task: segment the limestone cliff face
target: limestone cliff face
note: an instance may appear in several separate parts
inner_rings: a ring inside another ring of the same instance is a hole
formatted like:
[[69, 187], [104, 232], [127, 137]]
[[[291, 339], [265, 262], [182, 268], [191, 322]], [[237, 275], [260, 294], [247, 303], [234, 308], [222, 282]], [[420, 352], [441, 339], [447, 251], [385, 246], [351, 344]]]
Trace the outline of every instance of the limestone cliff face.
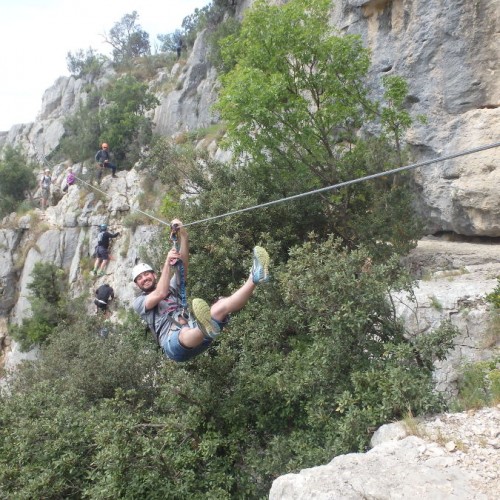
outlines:
[[[119, 172], [117, 178], [104, 177], [98, 191], [92, 192], [77, 183], [70, 187], [67, 194], [62, 195], [61, 188], [65, 174], [65, 164], [54, 166], [53, 173], [52, 205], [43, 212], [37, 208], [25, 217], [12, 214], [0, 223], [0, 367], [12, 368], [25, 357], [31, 357], [33, 353], [23, 354], [7, 335], [7, 322], [18, 323], [30, 315], [29, 285], [33, 268], [37, 262], [51, 262], [66, 270], [73, 297], [88, 291], [92, 297], [95, 288], [104, 283], [109, 283], [116, 291], [116, 304], [128, 308], [137, 292], [131, 282], [130, 273], [139, 257], [139, 248], [146, 243], [158, 229], [154, 226], [124, 227], [122, 218], [138, 207], [138, 198], [141, 193], [139, 176], [136, 171]], [[98, 225], [107, 222], [112, 232], [120, 232], [120, 236], [112, 241], [112, 255], [105, 276], [95, 279], [89, 273], [95, 261], [92, 257], [98, 234]], [[74, 172], [78, 177], [82, 171], [82, 165], [74, 165]], [[89, 300], [88, 313], [95, 314], [95, 306]]]
[[6, 144], [22, 147], [32, 159], [41, 161], [43, 157], [49, 155], [58, 145], [64, 133], [64, 121], [66, 117], [76, 112], [81, 102], [85, 102], [88, 96], [86, 86], [90, 83], [98, 88], [102, 88], [115, 73], [109, 63], [104, 66], [101, 77], [96, 81], [90, 82], [89, 77], [78, 79], [72, 77], [59, 77], [50, 88], [45, 91], [42, 100], [41, 108], [34, 123], [14, 125], [8, 132], [0, 133], [0, 147]]
[[[417, 161], [453, 153], [500, 140], [500, 80], [498, 76], [500, 11], [497, 0], [466, 1], [414, 0], [343, 0], [336, 3], [331, 20], [344, 32], [360, 34], [372, 53], [371, 77], [375, 85], [381, 75], [396, 74], [404, 76], [410, 84], [409, 104], [413, 113], [427, 116], [426, 125], [417, 125], [407, 134], [407, 142], [411, 147]], [[497, 148], [485, 152], [440, 163], [416, 171], [415, 180], [419, 195], [419, 208], [427, 223], [429, 232], [450, 231], [463, 235], [500, 236], [500, 206], [497, 193], [500, 181], [500, 154]]]
[[187, 65], [176, 64], [169, 75], [162, 75], [163, 80], [170, 80], [175, 83], [175, 89], [159, 96], [161, 103], [154, 113], [155, 132], [161, 135], [171, 136], [180, 133], [207, 127], [217, 122], [218, 118], [211, 109], [216, 99], [217, 77], [215, 69], [208, 64], [206, 37], [204, 32], [196, 40], [188, 61]]
[[[380, 76], [391, 74], [403, 75], [409, 81], [411, 94], [407, 104], [413, 113], [427, 116], [426, 125], [415, 125], [405, 137], [416, 162], [498, 141], [500, 137], [500, 80], [498, 76], [500, 11], [497, 0], [453, 0], [339, 0], [332, 3], [331, 22], [342, 32], [359, 34], [371, 50], [373, 64], [370, 74], [374, 94], [380, 93]], [[115, 260], [111, 263], [107, 279], [117, 292], [117, 299], [128, 305], [133, 295], [127, 273], [137, 257], [137, 248], [151, 235], [152, 227], [140, 227], [135, 230], [122, 228], [122, 218], [138, 203], [139, 179], [136, 172], [121, 172], [116, 182], [104, 178], [105, 201], [89, 195], [83, 199], [77, 185], [63, 198], [60, 189], [64, 175], [64, 164], [54, 167], [56, 178], [53, 206], [45, 213], [22, 218], [12, 216], [4, 221], [0, 230], [0, 317], [18, 322], [29, 313], [26, 286], [34, 263], [38, 260], [50, 260], [67, 269], [75, 294], [89, 284], [83, 279], [84, 260], [89, 259], [98, 224], [107, 221], [123, 234], [114, 247]], [[453, 232], [459, 235], [500, 237], [500, 206], [498, 199], [500, 184], [500, 149], [491, 150], [439, 163], [414, 171], [414, 181], [418, 199], [418, 209], [427, 224], [428, 233]], [[156, 92], [161, 104], [153, 113], [156, 133], [169, 136], [209, 126], [219, 120], [211, 108], [217, 96], [217, 75], [207, 61], [205, 35], [201, 33], [186, 63], [177, 64], [171, 71], [159, 72], [151, 88], [171, 89]], [[79, 102], [86, 99], [86, 80], [62, 76], [43, 94], [41, 110], [35, 123], [13, 126], [8, 132], [0, 134], [0, 144], [22, 145], [34, 159], [48, 154], [56, 148], [64, 132], [64, 118], [76, 110]], [[436, 287], [434, 291], [425, 288], [429, 283], [421, 283], [425, 296], [457, 297], [440, 312], [427, 307], [428, 323], [436, 322], [438, 316], [458, 318], [465, 288], [463, 280], [449, 281], [452, 290]], [[488, 316], [484, 295], [493, 289], [498, 271], [496, 267], [475, 282], [474, 303], [480, 310], [476, 317]], [[237, 2], [237, 15], [241, 18], [254, 1]], [[441, 268], [449, 272], [461, 258], [450, 257]], [[109, 66], [100, 81], [92, 82], [102, 87], [114, 72]], [[460, 250], [447, 248], [438, 255], [463, 255]], [[483, 260], [487, 263], [497, 247], [489, 245]], [[0, 342], [5, 343], [5, 320], [0, 325]], [[468, 336], [470, 324], [460, 324]], [[479, 244], [475, 252], [483, 253]]]

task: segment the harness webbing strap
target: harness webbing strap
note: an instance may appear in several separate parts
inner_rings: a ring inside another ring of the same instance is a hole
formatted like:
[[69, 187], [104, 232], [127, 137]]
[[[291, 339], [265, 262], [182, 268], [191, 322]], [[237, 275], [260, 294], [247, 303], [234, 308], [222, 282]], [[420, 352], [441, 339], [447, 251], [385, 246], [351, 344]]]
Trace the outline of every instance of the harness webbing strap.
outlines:
[[[173, 265], [176, 269], [176, 280], [178, 288], [178, 296], [180, 301], [180, 305], [186, 314], [188, 306], [187, 299], [186, 289], [185, 270], [183, 262], [181, 259], [177, 259], [176, 263]], [[178, 228], [172, 225], [172, 230], [170, 235], [170, 239], [173, 243], [178, 251], [180, 250], [179, 242], [177, 236], [177, 232]]]

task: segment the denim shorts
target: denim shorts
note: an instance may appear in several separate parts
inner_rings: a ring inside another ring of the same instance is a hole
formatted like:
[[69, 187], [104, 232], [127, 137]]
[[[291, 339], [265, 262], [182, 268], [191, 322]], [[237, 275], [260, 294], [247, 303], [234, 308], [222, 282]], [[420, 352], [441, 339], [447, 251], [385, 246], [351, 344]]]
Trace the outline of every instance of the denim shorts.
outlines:
[[[205, 338], [199, 346], [192, 348], [183, 347], [179, 340], [179, 335], [182, 328], [170, 332], [162, 344], [162, 350], [167, 357], [177, 362], [184, 362], [189, 360], [204, 352], [212, 345], [213, 339], [207, 339]], [[213, 320], [219, 325], [221, 332], [228, 321], [227, 318], [222, 321]]]

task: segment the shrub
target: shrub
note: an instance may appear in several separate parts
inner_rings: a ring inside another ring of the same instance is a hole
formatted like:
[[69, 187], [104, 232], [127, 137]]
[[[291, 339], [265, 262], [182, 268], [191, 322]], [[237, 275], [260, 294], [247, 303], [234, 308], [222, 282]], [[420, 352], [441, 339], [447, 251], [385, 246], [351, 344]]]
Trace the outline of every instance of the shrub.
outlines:
[[124, 162], [130, 167], [139, 159], [141, 148], [149, 144], [152, 137], [152, 125], [151, 118], [146, 117], [145, 113], [159, 104], [158, 100], [148, 89], [147, 84], [139, 81], [131, 75], [126, 75], [117, 79], [105, 90], [104, 95], [107, 104], [99, 114], [99, 121], [101, 133], [100, 142], [110, 143], [116, 162]]
[[500, 278], [497, 278], [497, 285], [495, 289], [490, 293], [486, 295], [486, 300], [493, 305], [494, 308], [499, 309], [500, 309]]
[[67, 307], [67, 283], [64, 271], [52, 263], [36, 262], [31, 276], [32, 280], [28, 286], [30, 292], [31, 316], [23, 320], [21, 325], [11, 325], [9, 330], [12, 337], [20, 343], [22, 349], [28, 349], [34, 344], [41, 344], [47, 341], [58, 324], [66, 322], [71, 316], [70, 311]]
[[132, 212], [124, 217], [122, 221], [122, 225], [134, 231], [138, 226], [148, 224], [151, 220], [146, 216], [137, 212]]
[[460, 409], [469, 409], [498, 404], [500, 401], [500, 357], [497, 356], [488, 361], [466, 364], [458, 381], [458, 394], [456, 403]]
[[[33, 498], [52, 497], [165, 498], [260, 498], [266, 495], [275, 476], [326, 461], [336, 454], [365, 449], [372, 431], [383, 422], [404, 416], [408, 411], [415, 415], [442, 408], [441, 399], [432, 392], [432, 359], [442, 356], [449, 338], [440, 332], [423, 345], [408, 339], [388, 300], [388, 289], [410, 285], [393, 259], [366, 269], [367, 250], [348, 251], [332, 238], [322, 242], [312, 240], [290, 250], [289, 262], [273, 266], [273, 283], [258, 289], [251, 302], [238, 314], [208, 352], [190, 363], [168, 363], [145, 335], [143, 325], [135, 314], [122, 318], [123, 324], [108, 325], [111, 331], [107, 340], [98, 336], [103, 321], [98, 317], [81, 314], [69, 324], [59, 323], [43, 347], [42, 358], [18, 371], [12, 385], [12, 397], [3, 396], [0, 405], [0, 488], [7, 494]], [[232, 239], [219, 237], [218, 260], [227, 252], [227, 267], [236, 266], [234, 283], [217, 287], [225, 293], [249, 272], [250, 254], [232, 251]], [[216, 291], [206, 286], [213, 280], [198, 273], [191, 286], [206, 299]], [[208, 271], [213, 258], [199, 253], [196, 266]], [[159, 254], [166, 249], [154, 244]]]
[[2, 158], [0, 161], [0, 177], [2, 180], [0, 184], [0, 217], [16, 210], [22, 204], [29, 193], [37, 184], [34, 171], [37, 167], [32, 163], [28, 161], [23, 151], [19, 148], [14, 148], [10, 146], [6, 146], [2, 151]]
[[89, 47], [85, 52], [81, 49], [80, 49], [74, 53], [68, 51], [66, 59], [69, 72], [78, 78], [89, 76], [91, 81], [95, 79], [99, 74], [106, 58], [103, 55], [99, 54], [93, 49]]

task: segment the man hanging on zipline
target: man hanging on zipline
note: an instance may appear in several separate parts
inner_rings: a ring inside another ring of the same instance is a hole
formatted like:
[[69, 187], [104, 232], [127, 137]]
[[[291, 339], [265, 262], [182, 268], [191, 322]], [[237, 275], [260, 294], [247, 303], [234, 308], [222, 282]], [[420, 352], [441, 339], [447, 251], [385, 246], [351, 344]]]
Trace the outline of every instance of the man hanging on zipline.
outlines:
[[132, 273], [132, 279], [142, 292], [135, 300], [133, 305], [134, 309], [148, 325], [166, 356], [177, 362], [187, 361], [207, 350], [226, 324], [230, 314], [243, 308], [252, 295], [257, 285], [269, 281], [269, 255], [265, 249], [257, 246], [253, 250], [253, 263], [250, 275], [244, 284], [230, 296], [221, 298], [210, 307], [204, 300], [195, 298], [192, 303], [193, 318], [187, 311], [187, 303], [185, 288], [189, 258], [189, 243], [188, 234], [180, 220], [176, 219], [171, 222], [172, 232], [171, 237], [174, 241], [174, 246], [168, 253], [159, 280], [151, 266], [141, 263], [135, 266]]

